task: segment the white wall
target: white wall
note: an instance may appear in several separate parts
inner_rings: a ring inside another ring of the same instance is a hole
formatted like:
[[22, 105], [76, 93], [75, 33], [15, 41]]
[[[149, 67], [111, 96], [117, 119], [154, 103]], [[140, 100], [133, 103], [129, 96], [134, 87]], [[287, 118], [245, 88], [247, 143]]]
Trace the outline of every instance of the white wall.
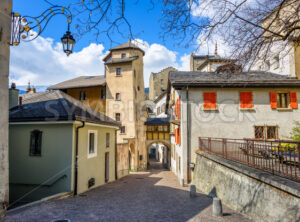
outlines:
[[[155, 117], [162, 118], [166, 118], [167, 116], [164, 111], [165, 109], [166, 99], [166, 95], [164, 95], [160, 100], [155, 103], [155, 107], [153, 111], [154, 111], [156, 115]], [[157, 112], [157, 110], [159, 106], [161, 111], [159, 115]]]
[[[191, 149], [192, 162], [195, 162], [195, 152], [198, 148], [198, 137], [205, 137], [230, 138], [244, 139], [242, 138], [254, 138], [254, 125], [278, 125], [278, 134], [280, 139], [289, 137], [293, 127], [294, 127], [294, 121], [300, 121], [300, 89], [219, 89], [189, 89], [189, 97], [191, 109], [190, 120], [188, 124], [187, 120], [186, 101], [185, 97], [181, 96], [182, 106], [182, 116], [181, 123], [182, 141], [183, 153], [187, 146], [187, 130], [189, 126], [191, 130]], [[276, 109], [271, 109], [270, 104], [269, 92], [278, 90], [283, 91], [289, 90], [297, 92], [298, 105], [299, 109], [284, 110], [280, 111]], [[218, 111], [203, 111], [203, 91], [213, 91], [217, 92], [217, 97]], [[253, 91], [253, 96], [254, 110], [240, 110], [239, 105], [239, 91]], [[184, 95], [185, 91], [179, 92]], [[185, 159], [187, 154], [183, 154]]]
[[0, 118], [0, 177], [0, 217], [4, 215], [6, 211], [2, 210], [7, 206], [9, 197], [8, 190], [8, 97], [8, 82], [9, 68], [10, 48], [9, 44], [10, 40], [11, 20], [12, 0], [1, 0], [0, 3], [0, 58], [1, 56], [0, 63], [0, 105], [1, 109]]
[[[270, 49], [269, 55], [265, 58], [261, 58], [257, 57], [258, 58], [257, 60], [251, 68], [253, 70], [257, 70], [270, 72], [282, 75], [287, 75], [292, 77], [296, 76], [295, 72], [295, 68], [294, 49], [292, 42], [288, 44], [286, 41], [278, 41], [280, 42], [275, 42]], [[276, 61], [278, 56], [279, 62]]]

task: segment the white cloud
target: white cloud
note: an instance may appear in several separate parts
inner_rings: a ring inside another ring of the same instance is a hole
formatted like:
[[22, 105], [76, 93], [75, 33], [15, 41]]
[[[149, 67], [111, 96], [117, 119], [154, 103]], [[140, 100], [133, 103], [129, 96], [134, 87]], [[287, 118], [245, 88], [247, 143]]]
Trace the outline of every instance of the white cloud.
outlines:
[[49, 85], [53, 84], [83, 75], [103, 75], [104, 69], [102, 60], [104, 47], [100, 44], [92, 44], [78, 52], [70, 55], [68, 58], [64, 52], [63, 52], [61, 43], [54, 43], [53, 39], [40, 37], [38, 39], [27, 43], [23, 42], [17, 47], [12, 47], [11, 50], [10, 81], [16, 82], [17, 85], [26, 85], [30, 80], [33, 85]]
[[[54, 42], [53, 39], [40, 37], [32, 42], [25, 43], [24, 41], [20, 46], [11, 48], [10, 82], [14, 82], [18, 85], [27, 85], [28, 81], [30, 81], [32, 85], [50, 85], [54, 84], [83, 75], [104, 75], [104, 65], [102, 59], [107, 52], [105, 50], [103, 44], [91, 44], [77, 53], [73, 53], [68, 58], [63, 51], [61, 43]], [[144, 73], [145, 87], [148, 87], [149, 78], [151, 72], [158, 72], [167, 67], [172, 66], [180, 70], [189, 70], [189, 55], [185, 55], [177, 59], [178, 53], [168, 49], [164, 46], [159, 44], [149, 44], [141, 39], [134, 42], [145, 51], [144, 62]]]

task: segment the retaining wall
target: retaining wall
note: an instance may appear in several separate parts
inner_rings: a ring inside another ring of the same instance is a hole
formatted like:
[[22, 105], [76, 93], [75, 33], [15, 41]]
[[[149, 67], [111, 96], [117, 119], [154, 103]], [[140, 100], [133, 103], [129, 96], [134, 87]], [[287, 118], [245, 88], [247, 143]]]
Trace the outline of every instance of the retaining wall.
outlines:
[[224, 204], [256, 221], [271, 222], [287, 222], [300, 221], [300, 183], [274, 175], [270, 173], [257, 169], [249, 167], [245, 165], [203, 152], [197, 151], [196, 164], [194, 174], [194, 182], [198, 190], [206, 194], [213, 196], [218, 196]]

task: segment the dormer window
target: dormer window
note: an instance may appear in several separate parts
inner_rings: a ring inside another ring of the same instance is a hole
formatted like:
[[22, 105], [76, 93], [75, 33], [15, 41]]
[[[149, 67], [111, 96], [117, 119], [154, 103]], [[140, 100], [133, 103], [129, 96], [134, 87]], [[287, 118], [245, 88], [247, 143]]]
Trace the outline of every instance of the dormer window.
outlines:
[[122, 53], [121, 56], [122, 59], [126, 58], [126, 53]]

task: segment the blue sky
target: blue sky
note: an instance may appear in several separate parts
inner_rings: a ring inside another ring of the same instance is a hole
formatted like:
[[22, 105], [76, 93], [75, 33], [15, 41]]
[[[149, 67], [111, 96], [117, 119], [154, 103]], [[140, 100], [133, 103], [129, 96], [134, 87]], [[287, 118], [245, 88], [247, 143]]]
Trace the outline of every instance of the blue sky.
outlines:
[[[174, 40], [170, 38], [163, 42], [160, 37], [161, 29], [159, 21], [161, 14], [162, 7], [160, 4], [156, 4], [154, 9], [148, 0], [130, 0], [126, 2], [126, 8], [125, 10], [126, 16], [132, 26], [133, 31], [136, 37], [143, 40], [148, 42], [149, 44], [156, 43], [161, 44], [167, 47], [168, 49], [173, 50], [179, 53], [179, 56], [185, 53], [191, 53], [194, 47], [190, 46], [189, 48], [181, 47], [175, 44]], [[49, 4], [48, 4], [42, 0], [14, 0], [13, 5], [13, 11], [21, 14], [22, 15], [39, 16], [45, 9], [49, 8]], [[66, 30], [66, 21], [64, 16], [58, 15], [51, 20], [42, 36], [52, 38], [56, 41], [60, 41], [60, 39]], [[88, 34], [81, 39], [76, 45], [75, 51], [80, 51], [84, 47], [88, 46], [92, 42], [93, 38], [93, 34]], [[110, 48], [111, 44], [108, 40], [104, 34], [100, 41], [106, 48]], [[112, 36], [116, 41], [121, 42], [127, 41], [126, 37], [123, 39], [116, 35]], [[55, 3], [64, 2], [63, 1], [53, 0], [51, 1]], [[73, 28], [73, 32], [75, 27], [70, 27]], [[68, 0], [64, 1], [68, 2]]]
[[[105, 35], [101, 37], [99, 42], [93, 42], [93, 37], [92, 33], [87, 34], [76, 43], [75, 49], [75, 53], [68, 57], [63, 54], [60, 43], [60, 39], [66, 31], [67, 27], [66, 19], [63, 15], [59, 15], [52, 18], [41, 37], [29, 43], [22, 42], [20, 46], [11, 48], [11, 62], [10, 81], [16, 82], [19, 85], [26, 85], [29, 80], [34, 85], [50, 85], [82, 75], [102, 75], [104, 70], [102, 60], [103, 56], [112, 45]], [[156, 4], [154, 9], [148, 0], [127, 0], [126, 5], [125, 14], [132, 27], [132, 30], [135, 38], [140, 40], [144, 45], [138, 45], [145, 50], [146, 54], [144, 58], [144, 73], [145, 87], [148, 87], [149, 77], [151, 72], [157, 72], [169, 66], [172, 66], [180, 70], [189, 70], [189, 56], [195, 48], [195, 43], [191, 43], [189, 48], [181, 47], [174, 40], [170, 38], [163, 42], [160, 36], [162, 30], [159, 21], [162, 12], [162, 8], [160, 4]], [[13, 11], [22, 15], [39, 16], [45, 9], [50, 8], [48, 4], [42, 0], [13, 0]], [[112, 35], [112, 39], [121, 43], [128, 41], [127, 37], [123, 39], [116, 35]], [[73, 0], [51, 0], [52, 3], [68, 2]], [[72, 26], [71, 31], [76, 29]]]

